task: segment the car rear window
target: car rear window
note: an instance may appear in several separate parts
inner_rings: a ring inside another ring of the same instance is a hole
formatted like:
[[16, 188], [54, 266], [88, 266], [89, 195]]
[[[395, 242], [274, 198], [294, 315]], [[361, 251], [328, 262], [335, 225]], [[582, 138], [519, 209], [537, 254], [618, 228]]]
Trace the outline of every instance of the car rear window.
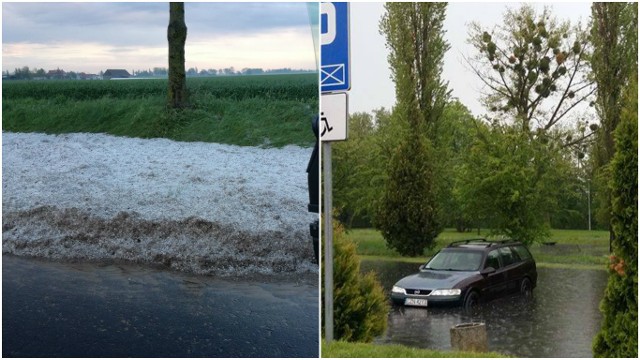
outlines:
[[532, 258], [531, 254], [529, 252], [525, 247], [521, 245], [516, 245], [518, 246], [512, 246], [512, 248], [519, 256], [521, 260], [527, 260]]

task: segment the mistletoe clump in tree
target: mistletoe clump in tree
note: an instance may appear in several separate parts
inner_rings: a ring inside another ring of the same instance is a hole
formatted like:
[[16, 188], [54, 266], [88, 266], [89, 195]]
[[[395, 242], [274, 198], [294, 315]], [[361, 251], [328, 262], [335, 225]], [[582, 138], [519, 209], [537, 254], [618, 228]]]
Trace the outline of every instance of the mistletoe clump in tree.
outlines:
[[[530, 5], [525, 5], [517, 10], [508, 10], [504, 16], [504, 24], [491, 31], [483, 28], [477, 23], [472, 24], [470, 42], [478, 51], [476, 56], [468, 60], [469, 65], [488, 89], [483, 98], [485, 105], [501, 119], [510, 119], [525, 132], [536, 130], [536, 134], [552, 135], [550, 130], [567, 118], [579, 104], [589, 99], [595, 90], [591, 80], [587, 77], [589, 50], [588, 33], [578, 26], [572, 28], [569, 22], [559, 22], [551, 16], [549, 8], [545, 8], [541, 14], [537, 14]], [[598, 128], [594, 124], [586, 134], [578, 138], [558, 136], [564, 146], [577, 144]], [[558, 131], [554, 135], [558, 135], [562, 132]]]

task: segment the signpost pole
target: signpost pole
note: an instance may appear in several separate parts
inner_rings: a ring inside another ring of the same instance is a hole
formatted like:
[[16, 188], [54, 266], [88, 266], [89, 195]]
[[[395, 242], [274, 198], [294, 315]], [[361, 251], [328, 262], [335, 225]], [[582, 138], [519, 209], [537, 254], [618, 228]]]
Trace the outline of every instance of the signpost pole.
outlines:
[[320, 43], [321, 47], [320, 82], [322, 95], [321, 100], [321, 113], [320, 122], [323, 166], [324, 226], [324, 290], [325, 339], [327, 344], [331, 343], [334, 336], [333, 267], [333, 226], [331, 146], [331, 141], [342, 141], [347, 139], [348, 97], [346, 93], [350, 89], [349, 32], [349, 2], [320, 2], [320, 16], [327, 21], [321, 21]]
[[325, 248], [324, 255], [324, 271], [325, 307], [324, 311], [325, 317], [325, 339], [328, 346], [333, 339], [333, 243], [332, 203], [332, 182], [331, 149], [331, 142], [322, 142], [323, 155], [323, 171], [324, 177], [323, 181], [324, 185], [324, 244]]

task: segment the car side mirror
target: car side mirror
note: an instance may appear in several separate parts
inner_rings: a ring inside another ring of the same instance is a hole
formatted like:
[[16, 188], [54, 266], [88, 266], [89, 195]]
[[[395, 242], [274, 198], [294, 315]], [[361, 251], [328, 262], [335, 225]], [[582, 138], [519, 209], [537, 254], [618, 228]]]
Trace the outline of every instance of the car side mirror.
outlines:
[[496, 272], [496, 269], [492, 267], [488, 267], [480, 271], [480, 274], [483, 275], [488, 275]]
[[424, 270], [426, 264], [423, 264], [419, 266], [419, 270], [421, 271]]

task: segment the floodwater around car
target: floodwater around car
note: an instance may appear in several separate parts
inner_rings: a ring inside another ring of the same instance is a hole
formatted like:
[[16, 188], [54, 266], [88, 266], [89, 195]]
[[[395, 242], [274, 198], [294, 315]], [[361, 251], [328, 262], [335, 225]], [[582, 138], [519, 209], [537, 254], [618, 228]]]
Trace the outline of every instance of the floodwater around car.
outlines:
[[294, 280], [283, 278], [222, 279], [209, 276], [199, 276], [136, 265], [76, 263], [60, 263], [3, 255], [2, 264], [2, 329], [2, 357], [279, 357], [318, 357], [318, 283], [316, 274]]
[[[473, 322], [482, 322], [486, 324], [489, 350], [517, 357], [592, 357], [591, 347], [592, 339], [600, 328], [602, 317], [598, 307], [608, 280], [606, 271], [592, 270], [561, 269], [538, 267], [538, 284], [530, 299], [515, 295], [495, 300], [467, 311], [460, 307], [446, 308], [424, 308], [393, 306], [388, 318], [388, 328], [384, 334], [376, 339], [376, 343], [405, 345], [422, 348], [451, 350], [449, 329], [458, 324]], [[364, 260], [361, 264], [362, 272], [375, 271], [387, 294], [395, 282], [403, 277], [418, 271], [419, 264], [397, 262]]]

